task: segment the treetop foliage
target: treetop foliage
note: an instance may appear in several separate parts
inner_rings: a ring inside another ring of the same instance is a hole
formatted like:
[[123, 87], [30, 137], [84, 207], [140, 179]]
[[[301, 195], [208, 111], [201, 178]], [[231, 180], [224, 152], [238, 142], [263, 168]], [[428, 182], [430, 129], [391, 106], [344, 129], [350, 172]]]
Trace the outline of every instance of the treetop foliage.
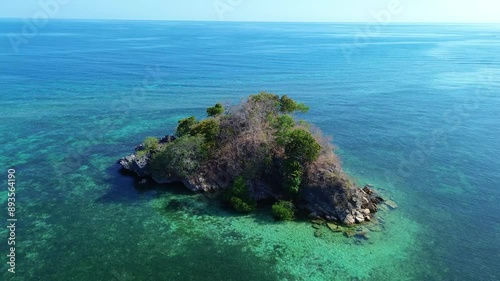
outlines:
[[207, 114], [209, 117], [213, 117], [218, 116], [223, 114], [225, 110], [222, 104], [221, 103], [217, 103], [214, 107], [211, 107], [207, 108]]
[[185, 135], [190, 133], [191, 129], [191, 127], [198, 123], [197, 122], [196, 118], [193, 116], [191, 116], [191, 117], [179, 120], [175, 135], [178, 137], [181, 137]]

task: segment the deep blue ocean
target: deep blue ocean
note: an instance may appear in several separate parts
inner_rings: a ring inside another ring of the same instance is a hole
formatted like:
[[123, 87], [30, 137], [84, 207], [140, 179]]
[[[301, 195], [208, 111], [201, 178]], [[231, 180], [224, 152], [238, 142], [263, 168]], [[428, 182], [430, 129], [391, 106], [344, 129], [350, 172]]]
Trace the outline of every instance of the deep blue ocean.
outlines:
[[[383, 25], [379, 32], [362, 35], [366, 24], [103, 21], [52, 20], [14, 49], [11, 44], [12, 34], [22, 33], [23, 20], [0, 20], [0, 136], [0, 204], [7, 206], [7, 169], [16, 168], [17, 200], [16, 275], [7, 272], [7, 228], [0, 227], [1, 280], [418, 280], [500, 280], [500, 25]], [[178, 119], [192, 115], [204, 117], [205, 108], [219, 102], [235, 105], [248, 95], [262, 91], [285, 94], [310, 106], [310, 113], [298, 116], [316, 125], [331, 137], [347, 173], [361, 185], [369, 183], [400, 206], [394, 210], [381, 210], [384, 226], [371, 233], [368, 241], [358, 241], [330, 231], [318, 239], [308, 222], [275, 223], [265, 214], [240, 216], [218, 207], [218, 203], [188, 192], [179, 185], [140, 187], [133, 178], [121, 175], [115, 161], [128, 153], [147, 136], [161, 136], [173, 132]], [[6, 210], [2, 205], [1, 222], [6, 225]]]

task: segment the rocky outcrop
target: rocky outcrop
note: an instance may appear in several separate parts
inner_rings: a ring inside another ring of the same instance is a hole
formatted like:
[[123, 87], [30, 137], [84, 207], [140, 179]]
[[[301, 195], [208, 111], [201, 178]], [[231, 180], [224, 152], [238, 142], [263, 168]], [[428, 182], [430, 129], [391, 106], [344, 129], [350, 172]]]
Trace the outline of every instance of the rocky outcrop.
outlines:
[[[357, 187], [345, 188], [345, 185], [340, 184], [337, 186], [307, 186], [301, 189], [300, 195], [303, 199], [300, 207], [309, 212], [311, 216], [347, 225], [366, 222], [371, 220], [371, 217], [378, 209], [376, 205], [384, 201], [381, 197], [374, 192], [370, 184], [361, 189]], [[118, 162], [123, 169], [136, 175], [141, 179], [148, 178], [162, 184], [177, 182], [181, 182], [190, 190], [194, 192], [206, 192], [208, 193], [220, 191], [220, 187], [208, 179], [211, 177], [201, 174], [184, 178], [176, 177], [167, 178], [152, 174], [149, 165], [150, 155], [146, 154], [139, 156], [137, 152], [141, 149], [138, 145], [134, 154], [121, 158]], [[276, 198], [279, 196], [274, 193], [271, 187], [264, 182], [258, 181], [252, 185], [251, 196], [256, 200], [264, 200], [270, 198]], [[168, 136], [161, 139], [160, 143], [164, 144], [176, 139]], [[391, 207], [396, 206], [391, 201]]]
[[[142, 178], [152, 177], [150, 166], [149, 168], [150, 154], [148, 153], [140, 154], [138, 152], [144, 149], [143, 144], [140, 144], [135, 147], [135, 153], [122, 158], [118, 160], [118, 164], [120, 164], [123, 170], [133, 173]], [[175, 141], [176, 137], [171, 135], [167, 135], [159, 139], [159, 145], [164, 145], [171, 142]], [[158, 178], [153, 180], [159, 183], [169, 183], [174, 182], [180, 180], [178, 179], [173, 180]]]
[[151, 176], [151, 172], [149, 168], [148, 161], [149, 163], [149, 155], [145, 155], [141, 157], [140, 157], [135, 153], [128, 156], [121, 158], [118, 162], [124, 170], [137, 174], [137, 176], [142, 177], [149, 177]]
[[344, 172], [329, 140], [318, 130], [313, 130], [306, 124], [293, 118], [293, 112], [306, 112], [309, 107], [288, 97], [263, 92], [255, 95], [250, 95], [248, 99], [237, 106], [226, 110], [219, 104], [207, 109], [208, 118], [198, 121], [194, 116], [179, 120], [176, 135], [180, 138], [168, 135], [159, 139], [148, 137], [143, 144], [136, 147], [135, 153], [119, 160], [120, 165], [126, 170], [140, 177], [160, 183], [182, 182], [187, 188], [193, 191], [211, 194], [226, 190], [224, 200], [237, 211], [242, 212], [252, 211], [260, 200], [276, 204], [280, 201], [289, 201], [291, 206], [287, 211], [293, 212], [297, 209], [307, 211], [322, 219], [350, 225], [372, 220], [373, 213], [378, 212], [377, 204], [384, 200], [377, 196], [370, 185], [362, 189], [356, 186]]

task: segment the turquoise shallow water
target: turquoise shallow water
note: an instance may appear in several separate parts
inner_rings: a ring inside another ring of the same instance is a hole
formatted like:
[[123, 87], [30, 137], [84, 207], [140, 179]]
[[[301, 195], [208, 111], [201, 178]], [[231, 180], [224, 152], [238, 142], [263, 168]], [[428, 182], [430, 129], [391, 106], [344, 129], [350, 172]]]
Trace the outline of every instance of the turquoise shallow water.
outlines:
[[[499, 168], [500, 108], [500, 42], [498, 25], [397, 25], [384, 27], [378, 35], [354, 45], [356, 34], [364, 25], [316, 24], [87, 21], [52, 21], [15, 54], [5, 36], [22, 30], [22, 21], [4, 20], [0, 22], [0, 144], [0, 166], [6, 179], [6, 169], [16, 167], [18, 191], [17, 273], [13, 279], [2, 261], [2, 280], [489, 280], [500, 280]], [[331, 135], [348, 173], [360, 184], [371, 183], [399, 204], [399, 209], [378, 214], [385, 220], [381, 232], [370, 232], [371, 239], [360, 242], [322, 228], [323, 236], [317, 239], [309, 222], [275, 223], [261, 210], [253, 216], [239, 216], [220, 208], [218, 203], [175, 186], [138, 187], [133, 178], [120, 175], [115, 162], [150, 134], [160, 136], [173, 131], [177, 119], [191, 115], [203, 116], [206, 107], [220, 101], [234, 105], [246, 95], [264, 90], [287, 95], [311, 105], [311, 113], [302, 117]], [[6, 205], [6, 190], [2, 183], [1, 202]], [[0, 244], [2, 254], [7, 252], [6, 242]], [[4, 227], [0, 237], [8, 237]]]

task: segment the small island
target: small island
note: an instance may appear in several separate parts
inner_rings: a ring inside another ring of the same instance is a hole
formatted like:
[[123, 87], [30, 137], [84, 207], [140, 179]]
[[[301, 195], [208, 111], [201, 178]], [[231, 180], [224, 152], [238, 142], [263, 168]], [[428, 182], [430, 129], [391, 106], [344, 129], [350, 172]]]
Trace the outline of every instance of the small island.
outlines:
[[293, 220], [300, 212], [312, 217], [347, 225], [369, 221], [383, 199], [372, 190], [371, 186], [357, 187], [343, 171], [339, 160], [330, 141], [324, 136], [320, 130], [305, 122], [293, 119], [296, 113], [306, 113], [309, 109], [306, 105], [297, 102], [285, 95], [281, 96], [263, 92], [258, 94], [249, 96], [247, 100], [227, 110], [221, 103], [207, 109], [208, 118], [201, 120], [191, 117], [179, 121], [175, 135], [168, 135], [162, 138], [149, 137], [140, 145], [135, 148], [135, 153], [121, 159], [119, 163], [124, 170], [134, 173], [144, 182], [152, 180], [158, 183], [182, 182], [188, 189], [197, 192], [204, 192], [223, 200], [236, 211], [243, 213], [253, 212], [259, 204], [271, 205], [272, 215], [278, 220]]

